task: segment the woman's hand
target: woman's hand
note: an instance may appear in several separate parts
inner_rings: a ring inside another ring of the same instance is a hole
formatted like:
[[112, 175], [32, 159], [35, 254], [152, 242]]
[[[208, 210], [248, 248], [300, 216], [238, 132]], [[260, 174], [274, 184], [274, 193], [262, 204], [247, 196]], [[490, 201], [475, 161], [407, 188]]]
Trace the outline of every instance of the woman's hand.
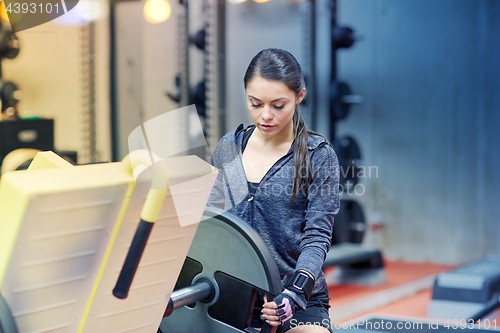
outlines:
[[276, 297], [275, 300], [268, 302], [267, 299], [267, 295], [264, 295], [264, 303], [263, 307], [262, 312], [263, 317], [269, 325], [274, 326], [278, 326], [289, 321], [292, 317], [295, 311], [295, 305], [293, 300], [287, 295], [285, 290], [284, 292]]
[[291, 320], [295, 312], [297, 307], [301, 308], [305, 310], [307, 306], [307, 301], [309, 298], [314, 285], [314, 279], [311, 273], [304, 270], [299, 270], [286, 282], [284, 291], [273, 299], [275, 300], [268, 302], [267, 299], [267, 295], [264, 295], [264, 302], [262, 311], [262, 316], [270, 326], [278, 326]]

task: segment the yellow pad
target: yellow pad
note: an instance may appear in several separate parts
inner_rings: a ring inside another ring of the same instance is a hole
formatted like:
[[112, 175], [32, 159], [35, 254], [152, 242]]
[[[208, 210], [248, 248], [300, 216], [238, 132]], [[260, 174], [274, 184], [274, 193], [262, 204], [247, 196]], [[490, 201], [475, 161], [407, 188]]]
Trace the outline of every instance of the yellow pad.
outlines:
[[127, 299], [118, 301], [111, 293], [131, 242], [148, 189], [136, 186], [133, 176], [126, 172], [122, 162], [72, 167], [46, 153], [49, 158], [38, 157], [41, 166], [50, 168], [6, 173], [0, 181], [0, 288], [12, 311], [20, 332], [116, 332], [134, 329], [134, 332], [151, 332], [156, 331], [197, 227], [196, 223], [182, 228], [178, 216], [186, 216], [199, 221], [217, 173], [212, 167], [207, 174], [206, 163], [194, 157], [181, 157], [200, 166], [203, 172], [196, 174], [183, 172], [169, 176], [173, 184], [186, 187], [180, 195], [191, 205], [176, 205], [169, 190], [159, 217], [155, 225]]
[[36, 154], [33, 160], [29, 165], [28, 170], [50, 169], [51, 168], [69, 168], [74, 167], [70, 163], [53, 152], [51, 151], [47, 151], [45, 152], [40, 152]]
[[32, 159], [41, 151], [36, 149], [29, 149], [23, 148], [21, 149], [17, 149], [7, 154], [3, 160], [1, 166], [1, 175], [7, 172], [14, 171], [24, 163]]

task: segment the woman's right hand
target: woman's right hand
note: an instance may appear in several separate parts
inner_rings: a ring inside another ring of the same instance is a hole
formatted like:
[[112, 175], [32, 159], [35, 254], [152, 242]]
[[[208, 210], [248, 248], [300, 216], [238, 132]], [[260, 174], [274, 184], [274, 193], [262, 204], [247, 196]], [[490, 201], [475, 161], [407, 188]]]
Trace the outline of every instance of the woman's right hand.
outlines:
[[292, 298], [288, 294], [286, 289], [284, 292], [275, 297], [273, 301], [267, 302], [267, 295], [264, 295], [264, 303], [263, 307], [262, 312], [263, 317], [269, 325], [274, 326], [278, 326], [290, 321], [295, 311], [295, 304]]

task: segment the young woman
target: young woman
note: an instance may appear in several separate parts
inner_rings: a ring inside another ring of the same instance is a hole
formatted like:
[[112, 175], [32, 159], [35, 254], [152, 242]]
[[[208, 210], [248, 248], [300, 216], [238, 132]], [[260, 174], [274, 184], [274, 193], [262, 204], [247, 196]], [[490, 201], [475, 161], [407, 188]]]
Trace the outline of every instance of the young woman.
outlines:
[[270, 249], [275, 259], [283, 281], [283, 292], [272, 301], [264, 300], [260, 318], [273, 326], [280, 326], [279, 332], [329, 332], [331, 327], [328, 314], [329, 298], [324, 275], [321, 268], [331, 242], [334, 215], [339, 211], [339, 168], [336, 154], [325, 138], [306, 130], [298, 107], [305, 95], [305, 84], [300, 65], [289, 52], [278, 49], [264, 49], [252, 59], [244, 78], [248, 110], [254, 125], [245, 128], [241, 124], [236, 130], [225, 135], [220, 141], [211, 158], [211, 163], [221, 171], [209, 199], [209, 205], [216, 206], [236, 214], [256, 229]]

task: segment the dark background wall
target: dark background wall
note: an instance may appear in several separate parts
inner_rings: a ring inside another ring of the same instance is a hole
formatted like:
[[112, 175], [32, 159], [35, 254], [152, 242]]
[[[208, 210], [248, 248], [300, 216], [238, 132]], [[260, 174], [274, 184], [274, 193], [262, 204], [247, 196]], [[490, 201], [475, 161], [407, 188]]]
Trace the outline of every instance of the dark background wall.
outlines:
[[[365, 193], [356, 198], [363, 204], [369, 223], [382, 222], [385, 226], [384, 231], [367, 234], [366, 243], [381, 247], [389, 258], [451, 263], [461, 263], [480, 258], [488, 254], [500, 254], [500, 10], [500, 0], [338, 0], [338, 24], [351, 26], [364, 38], [351, 48], [338, 51], [338, 78], [347, 81], [355, 92], [364, 96], [366, 102], [353, 108], [348, 118], [338, 124], [339, 135], [347, 134], [356, 138], [362, 149], [364, 167], [375, 166], [379, 173], [362, 179]], [[321, 40], [318, 47], [318, 72], [321, 81], [327, 83], [329, 44], [324, 28], [328, 25], [327, 1], [318, 1], [318, 26]], [[326, 122], [320, 122], [317, 131], [327, 134]], [[326, 108], [319, 109], [319, 119], [326, 119]]]

